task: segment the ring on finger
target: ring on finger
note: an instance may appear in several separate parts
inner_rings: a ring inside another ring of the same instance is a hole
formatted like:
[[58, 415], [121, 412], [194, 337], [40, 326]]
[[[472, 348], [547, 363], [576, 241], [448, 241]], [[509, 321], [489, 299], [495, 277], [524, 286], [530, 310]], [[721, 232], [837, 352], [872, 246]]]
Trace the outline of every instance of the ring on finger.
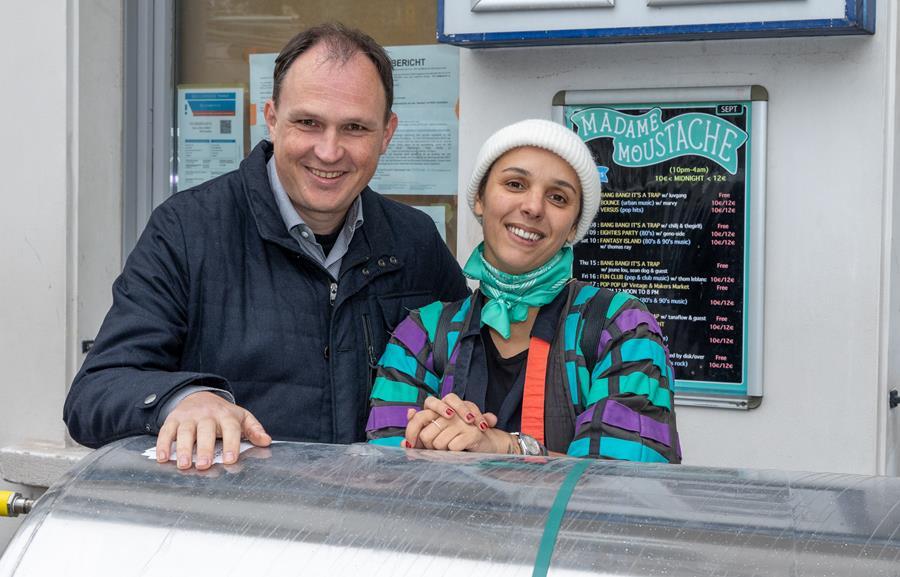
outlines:
[[444, 429], [439, 423], [436, 419], [435, 419], [431, 421], [432, 424], [436, 426], [439, 430], [443, 430]]

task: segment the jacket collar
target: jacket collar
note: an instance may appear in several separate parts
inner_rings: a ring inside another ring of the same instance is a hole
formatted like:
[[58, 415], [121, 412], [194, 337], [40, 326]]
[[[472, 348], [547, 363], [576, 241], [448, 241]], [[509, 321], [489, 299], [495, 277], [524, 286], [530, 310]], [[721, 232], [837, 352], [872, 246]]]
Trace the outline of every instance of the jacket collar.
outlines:
[[250, 212], [256, 224], [258, 232], [263, 239], [277, 244], [297, 254], [303, 254], [296, 241], [290, 236], [279, 211], [269, 180], [266, 165], [274, 150], [272, 143], [264, 139], [254, 148], [249, 156], [241, 162], [240, 171]]

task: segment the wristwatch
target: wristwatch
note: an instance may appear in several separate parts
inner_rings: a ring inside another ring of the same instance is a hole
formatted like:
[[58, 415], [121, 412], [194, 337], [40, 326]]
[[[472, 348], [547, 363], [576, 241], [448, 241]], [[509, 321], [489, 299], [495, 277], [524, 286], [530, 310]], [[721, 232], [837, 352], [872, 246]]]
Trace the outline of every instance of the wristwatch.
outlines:
[[548, 452], [546, 448], [534, 438], [526, 434], [518, 432], [509, 433], [514, 436], [523, 456], [547, 456]]

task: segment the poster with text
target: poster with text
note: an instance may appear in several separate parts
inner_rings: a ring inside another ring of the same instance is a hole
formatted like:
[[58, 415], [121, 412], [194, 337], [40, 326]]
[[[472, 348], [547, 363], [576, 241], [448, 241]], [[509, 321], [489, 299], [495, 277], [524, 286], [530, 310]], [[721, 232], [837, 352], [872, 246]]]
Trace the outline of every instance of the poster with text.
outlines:
[[244, 156], [243, 87], [178, 87], [178, 175], [177, 190], [183, 190], [197, 185], [227, 172], [237, 169]]
[[681, 395], [747, 395], [747, 299], [750, 172], [750, 101], [676, 104], [565, 106], [565, 120], [589, 146], [598, 165], [604, 190], [600, 211], [586, 240], [575, 247], [575, 276], [640, 298], [657, 317], [666, 338], [676, 376], [675, 392]]
[[269, 136], [264, 114], [265, 103], [272, 98], [274, 82], [274, 70], [277, 53], [249, 54], [249, 71], [250, 87], [249, 92], [250, 110], [249, 115], [250, 145], [251, 149], [261, 141]]
[[384, 194], [411, 195], [455, 195], [457, 187], [458, 137], [457, 103], [459, 91], [459, 48], [447, 45], [389, 46], [387, 50], [393, 65], [394, 87], [394, 111], [399, 117], [398, 127], [387, 151], [380, 159], [376, 173], [370, 184], [373, 189]]

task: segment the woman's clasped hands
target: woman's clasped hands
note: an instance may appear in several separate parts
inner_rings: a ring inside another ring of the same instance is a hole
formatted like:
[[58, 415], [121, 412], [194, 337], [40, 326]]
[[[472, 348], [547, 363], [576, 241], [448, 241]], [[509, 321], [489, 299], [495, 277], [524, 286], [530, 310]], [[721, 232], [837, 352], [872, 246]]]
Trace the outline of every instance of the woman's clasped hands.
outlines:
[[407, 413], [408, 422], [403, 447], [449, 451], [462, 451], [496, 453], [515, 453], [516, 444], [513, 438], [506, 432], [496, 429], [497, 417], [491, 413], [482, 413], [474, 403], [460, 399], [456, 394], [450, 393], [442, 399], [430, 396], [426, 399], [422, 411], [410, 408]]

